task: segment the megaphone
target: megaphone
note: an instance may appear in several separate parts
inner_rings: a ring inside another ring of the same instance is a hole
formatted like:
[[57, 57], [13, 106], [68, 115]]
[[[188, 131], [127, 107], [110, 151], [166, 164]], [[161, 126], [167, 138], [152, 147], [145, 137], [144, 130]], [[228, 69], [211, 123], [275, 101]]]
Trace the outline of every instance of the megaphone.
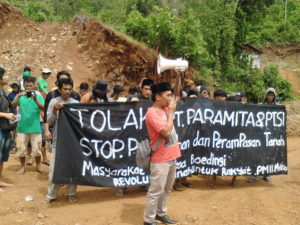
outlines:
[[184, 72], [182, 71], [186, 71], [188, 67], [188, 61], [186, 60], [181, 59], [183, 58], [178, 58], [174, 60], [165, 58], [159, 54], [158, 60], [157, 63], [157, 73], [159, 74], [167, 70], [172, 69], [178, 70]]

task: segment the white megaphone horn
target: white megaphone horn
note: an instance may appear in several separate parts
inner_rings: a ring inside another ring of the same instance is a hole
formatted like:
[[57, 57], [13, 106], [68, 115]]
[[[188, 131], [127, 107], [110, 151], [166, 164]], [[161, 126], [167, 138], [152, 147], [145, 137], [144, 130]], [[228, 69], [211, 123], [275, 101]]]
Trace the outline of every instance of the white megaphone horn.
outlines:
[[181, 59], [183, 58], [178, 58], [174, 60], [165, 58], [163, 56], [159, 54], [158, 60], [157, 63], [157, 73], [160, 74], [165, 71], [170, 69], [174, 69], [177, 70], [182, 71], [182, 72], [187, 70], [188, 66], [188, 61], [186, 60]]

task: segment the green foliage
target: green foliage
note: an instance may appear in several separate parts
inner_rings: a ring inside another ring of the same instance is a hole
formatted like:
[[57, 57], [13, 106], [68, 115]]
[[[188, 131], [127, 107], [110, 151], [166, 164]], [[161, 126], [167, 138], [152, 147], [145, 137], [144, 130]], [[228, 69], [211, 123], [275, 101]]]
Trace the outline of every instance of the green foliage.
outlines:
[[53, 9], [48, 5], [44, 2], [36, 0], [30, 0], [25, 2], [18, 0], [20, 1], [15, 1], [15, 4], [20, 7], [22, 8], [24, 16], [30, 18], [35, 21], [38, 22], [51, 21], [53, 18]]
[[[233, 61], [234, 43], [236, 33], [235, 14], [235, 3], [230, 1], [225, 4], [223, 0], [219, 0], [213, 1], [205, 0], [199, 7], [195, 12], [203, 14], [199, 18], [201, 25], [202, 30], [202, 34], [207, 45], [206, 47], [210, 55], [213, 59], [210, 66], [216, 71], [219, 71], [222, 75], [222, 80], [225, 77], [230, 76], [230, 70], [233, 65]], [[216, 79], [221, 79], [221, 77], [216, 77]]]
[[127, 18], [127, 11], [129, 6], [125, 3], [123, 3], [129, 0], [116, 0], [114, 1], [103, 1], [101, 10], [99, 10], [96, 14], [97, 18], [101, 21], [110, 25], [116, 29], [123, 32], [125, 31], [124, 24]]
[[[236, 55], [240, 55], [243, 49], [243, 45], [247, 42], [247, 38], [249, 31], [253, 25], [257, 24], [261, 24], [266, 16], [267, 8], [271, 5], [273, 4], [274, 0], [239, 0], [237, 2], [235, 15], [236, 19], [237, 32], [234, 45], [235, 49], [235, 53]], [[258, 32], [257, 29], [256, 32]]]
[[129, 0], [128, 4], [130, 7], [129, 9], [128, 7], [128, 13], [130, 13], [131, 9], [131, 5], [132, 7], [133, 5], [135, 9], [144, 15], [147, 15], [154, 11], [157, 6], [161, 7], [162, 5], [162, 4], [161, 0]]
[[282, 102], [283, 101], [289, 100], [292, 98], [291, 85], [289, 82], [280, 77], [277, 65], [272, 65], [265, 67], [263, 75], [256, 69], [251, 68], [251, 63], [246, 56], [240, 60], [239, 64], [232, 68], [231, 75], [229, 79], [222, 79], [220, 86], [228, 92], [234, 92], [239, 91], [244, 92], [249, 102], [256, 103], [262, 102], [265, 95], [265, 90], [270, 87], [274, 87]]
[[175, 40], [175, 33], [177, 18], [171, 14], [170, 8], [161, 8], [155, 7], [155, 11], [145, 17], [141, 12], [137, 11], [139, 10], [134, 10], [129, 14], [125, 24], [126, 32], [138, 40], [148, 44], [151, 47], [159, 51], [165, 55], [168, 55], [168, 51], [172, 51], [172, 46]]
[[47, 0], [48, 4], [53, 8], [54, 12], [54, 20], [58, 22], [62, 22], [67, 21], [74, 17], [76, 15], [80, 13], [83, 6], [86, 6], [87, 2], [90, 2], [85, 0], [72, 1], [74, 0]]
[[273, 43], [282, 45], [289, 44], [300, 44], [300, 1], [287, 1], [287, 19], [285, 22], [285, 1], [280, 0], [276, 0], [271, 6], [266, 9], [265, 17], [258, 23], [252, 23], [248, 24], [249, 34], [248, 32], [247, 41], [260, 45], [265, 45], [269, 43]]
[[225, 91], [229, 92], [234, 92], [239, 91], [245, 93], [248, 100], [248, 102], [257, 103], [261, 101], [264, 95], [265, 87], [266, 89], [262, 74], [256, 69], [251, 68], [251, 63], [245, 55], [236, 65], [232, 67], [230, 72], [231, 76], [229, 76], [225, 79], [221, 79], [220, 87], [222, 87]]
[[154, 33], [148, 18], [143, 16], [139, 11], [135, 10], [129, 14], [125, 24], [125, 28], [127, 33], [138, 40], [147, 44], [152, 47], [154, 47], [154, 43], [153, 34]]
[[287, 100], [292, 98], [291, 89], [291, 85], [290, 83], [279, 76], [278, 67], [277, 65], [271, 65], [264, 68], [264, 73], [263, 80], [265, 84], [266, 87], [271, 87], [275, 88], [276, 91], [278, 96], [283, 100]]
[[[262, 101], [265, 89], [270, 86], [275, 87], [283, 100], [291, 98], [291, 88], [289, 83], [278, 76], [278, 69], [274, 67], [267, 67], [263, 75], [256, 69], [251, 68], [248, 58], [240, 57], [245, 43], [250, 43], [262, 46], [270, 44], [300, 44], [300, 0], [294, 0], [190, 0], [183, 1], [177, 0], [52, 0], [8, 0], [22, 9], [25, 16], [37, 21], [51, 21], [62, 22], [67, 21], [82, 13], [96, 17], [116, 29], [129, 35], [155, 49], [166, 57], [173, 58], [182, 57], [188, 60], [191, 66], [196, 69], [195, 78], [202, 84], [210, 84], [230, 92], [235, 91], [245, 92], [250, 102], [257, 102]], [[285, 12], [285, 2], [289, 3]]]
[[194, 12], [190, 9], [185, 9], [184, 13], [184, 17], [176, 20], [176, 26], [174, 26], [174, 41], [170, 47], [171, 51], [170, 54], [174, 57], [181, 56], [187, 59], [191, 62], [194, 67], [198, 68], [198, 70], [203, 71], [210, 64], [212, 60], [206, 48], [206, 44], [204, 40], [203, 35], [201, 31], [201, 26], [200, 22]]
[[154, 12], [145, 16], [140, 12], [136, 10], [133, 11], [129, 14], [125, 24], [126, 32], [134, 38], [147, 44], [151, 47], [157, 50], [165, 56], [170, 57], [176, 57], [180, 56], [189, 60], [192, 64], [192, 65], [200, 70], [205, 70], [210, 58], [205, 46], [200, 29], [200, 23], [195, 16], [192, 11], [186, 11], [184, 19], [176, 16], [176, 11], [168, 8], [161, 8], [155, 7]]

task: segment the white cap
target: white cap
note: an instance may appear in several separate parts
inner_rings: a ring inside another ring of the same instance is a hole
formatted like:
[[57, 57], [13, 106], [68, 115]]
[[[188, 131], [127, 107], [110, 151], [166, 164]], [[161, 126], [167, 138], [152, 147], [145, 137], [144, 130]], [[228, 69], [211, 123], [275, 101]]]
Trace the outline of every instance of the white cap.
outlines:
[[51, 71], [49, 69], [45, 68], [42, 70], [42, 73], [47, 74], [51, 73]]

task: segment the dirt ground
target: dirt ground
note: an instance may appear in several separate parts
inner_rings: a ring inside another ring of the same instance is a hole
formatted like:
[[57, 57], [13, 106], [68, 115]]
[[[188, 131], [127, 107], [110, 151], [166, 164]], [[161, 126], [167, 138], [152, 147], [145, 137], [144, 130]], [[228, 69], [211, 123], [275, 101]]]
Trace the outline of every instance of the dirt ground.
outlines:
[[[178, 219], [183, 224], [228, 225], [296, 225], [300, 224], [300, 160], [299, 137], [288, 138], [288, 162], [289, 174], [273, 176], [272, 184], [260, 180], [256, 183], [247, 183], [247, 177], [238, 177], [239, 186], [235, 187], [230, 186], [231, 177], [218, 177], [216, 187], [212, 188], [207, 185], [207, 177], [199, 176], [194, 176], [190, 179], [193, 183], [193, 188], [185, 188], [182, 192], [174, 191], [170, 195], [168, 206], [170, 217]], [[77, 194], [79, 199], [78, 203], [68, 203], [64, 196], [65, 187], [61, 188], [57, 200], [48, 206], [42, 204], [46, 194], [47, 174], [41, 175], [35, 172], [35, 166], [27, 167], [26, 175], [17, 175], [16, 172], [19, 166], [17, 155], [11, 155], [9, 161], [4, 167], [4, 175], [5, 181], [13, 183], [14, 187], [5, 188], [5, 192], [0, 194], [0, 225], [16, 224], [29, 225], [99, 225], [138, 225], [143, 223], [142, 217], [146, 193], [135, 187], [129, 189], [125, 196], [119, 198], [115, 194], [117, 189], [79, 186]], [[34, 195], [34, 201], [25, 201], [26, 195]], [[47, 166], [43, 168], [48, 171]]]

